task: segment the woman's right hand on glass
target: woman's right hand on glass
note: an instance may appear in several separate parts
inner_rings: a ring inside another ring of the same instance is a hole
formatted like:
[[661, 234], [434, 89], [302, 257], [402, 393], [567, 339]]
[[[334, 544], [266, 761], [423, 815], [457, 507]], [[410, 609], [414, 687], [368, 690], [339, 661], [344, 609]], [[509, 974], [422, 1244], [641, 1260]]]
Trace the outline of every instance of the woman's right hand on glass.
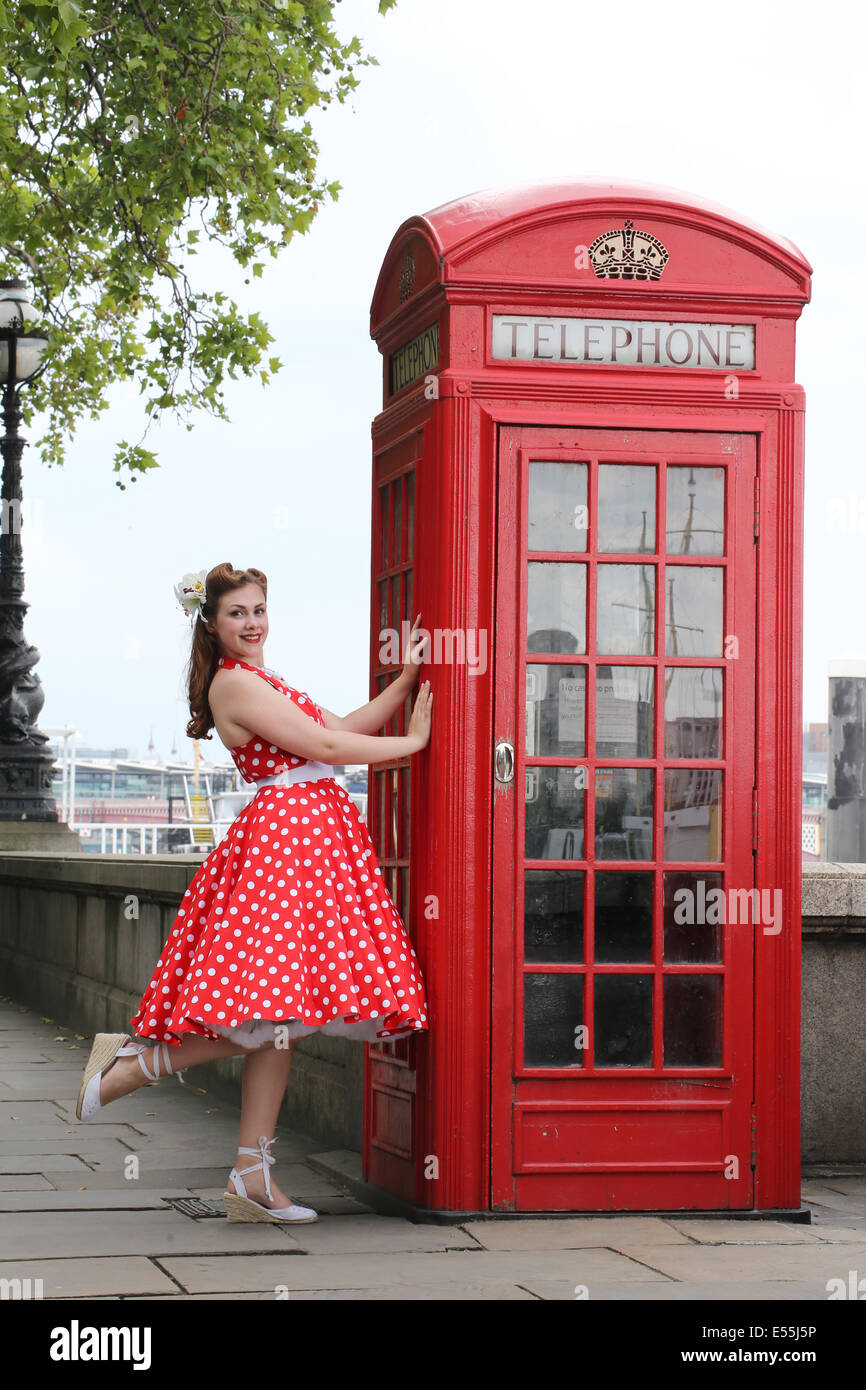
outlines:
[[417, 741], [417, 751], [425, 747], [429, 741], [431, 728], [432, 708], [432, 691], [429, 680], [425, 680], [418, 688], [414, 702], [406, 736]]

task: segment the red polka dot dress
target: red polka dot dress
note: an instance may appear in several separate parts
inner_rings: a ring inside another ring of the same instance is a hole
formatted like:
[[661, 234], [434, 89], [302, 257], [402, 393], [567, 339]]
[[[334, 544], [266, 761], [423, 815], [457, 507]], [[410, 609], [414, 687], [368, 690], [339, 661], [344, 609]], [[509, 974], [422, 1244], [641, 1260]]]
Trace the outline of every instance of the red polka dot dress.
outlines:
[[[250, 1049], [273, 1037], [276, 1023], [284, 1040], [318, 1031], [365, 1041], [396, 1038], [428, 1028], [422, 972], [401, 916], [387, 890], [366, 824], [344, 788], [330, 774], [316, 780], [261, 786], [196, 873], [183, 898], [174, 923], [131, 1024], [137, 1036], [172, 1044], [189, 1034], [213, 1038], [228, 1036]], [[245, 781], [252, 782], [304, 766], [309, 761], [256, 737], [229, 752]], [[219, 665], [253, 670], [322, 726], [325, 717], [310, 696], [287, 685], [274, 671], [222, 657]]]

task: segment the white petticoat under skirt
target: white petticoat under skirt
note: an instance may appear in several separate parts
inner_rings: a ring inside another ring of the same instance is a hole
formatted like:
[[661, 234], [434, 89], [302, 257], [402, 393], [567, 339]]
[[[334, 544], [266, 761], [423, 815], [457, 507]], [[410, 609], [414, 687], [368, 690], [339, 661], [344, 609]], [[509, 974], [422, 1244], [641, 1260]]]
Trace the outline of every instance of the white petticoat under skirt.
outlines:
[[209, 1030], [227, 1037], [246, 1049], [253, 1050], [274, 1039], [275, 1030], [279, 1028], [281, 1038], [287, 1041], [314, 1033], [350, 1038], [357, 1041], [374, 1042], [379, 1040], [377, 1030], [383, 1026], [384, 1016], [377, 1017], [352, 1023], [340, 1017], [321, 1025], [306, 1024], [300, 1019], [279, 1020], [273, 1019], [251, 1019], [238, 1026], [215, 1025], [209, 1021], [205, 1024]]

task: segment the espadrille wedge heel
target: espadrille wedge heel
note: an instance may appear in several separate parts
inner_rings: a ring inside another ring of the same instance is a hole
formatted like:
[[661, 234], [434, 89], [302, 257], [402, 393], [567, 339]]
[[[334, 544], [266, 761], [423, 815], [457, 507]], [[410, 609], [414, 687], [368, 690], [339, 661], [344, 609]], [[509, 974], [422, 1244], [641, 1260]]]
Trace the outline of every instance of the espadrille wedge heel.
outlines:
[[261, 1136], [259, 1140], [259, 1148], [240, 1147], [237, 1152], [259, 1156], [259, 1162], [240, 1170], [233, 1168], [228, 1178], [237, 1189], [236, 1193], [224, 1192], [224, 1200], [227, 1217], [230, 1222], [269, 1222], [287, 1224], [304, 1224], [318, 1220], [318, 1214], [314, 1209], [297, 1204], [277, 1209], [266, 1207], [250, 1198], [247, 1194], [242, 1175], [259, 1170], [264, 1172], [266, 1191], [269, 1199], [272, 1195], [269, 1176], [269, 1168], [276, 1160], [269, 1150], [275, 1139]]

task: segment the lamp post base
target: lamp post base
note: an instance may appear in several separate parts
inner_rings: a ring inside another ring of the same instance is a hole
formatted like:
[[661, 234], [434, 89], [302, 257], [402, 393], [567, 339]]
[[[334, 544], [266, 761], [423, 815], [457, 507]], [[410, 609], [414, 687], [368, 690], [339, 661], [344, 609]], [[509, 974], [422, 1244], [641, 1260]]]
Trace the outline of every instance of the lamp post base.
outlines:
[[7, 821], [0, 820], [0, 852], [29, 851], [39, 851], [55, 854], [70, 854], [83, 853], [80, 837], [66, 822], [52, 821], [31, 821], [27, 820]]
[[55, 761], [46, 738], [35, 729], [34, 736], [16, 743], [0, 742], [0, 823], [8, 821], [20, 821], [57, 823], [57, 809], [54, 793]]
[[82, 853], [80, 837], [66, 822], [58, 820], [56, 803], [53, 794], [54, 761], [43, 745], [28, 740], [18, 745], [0, 745], [0, 851], [35, 850], [51, 853]]

